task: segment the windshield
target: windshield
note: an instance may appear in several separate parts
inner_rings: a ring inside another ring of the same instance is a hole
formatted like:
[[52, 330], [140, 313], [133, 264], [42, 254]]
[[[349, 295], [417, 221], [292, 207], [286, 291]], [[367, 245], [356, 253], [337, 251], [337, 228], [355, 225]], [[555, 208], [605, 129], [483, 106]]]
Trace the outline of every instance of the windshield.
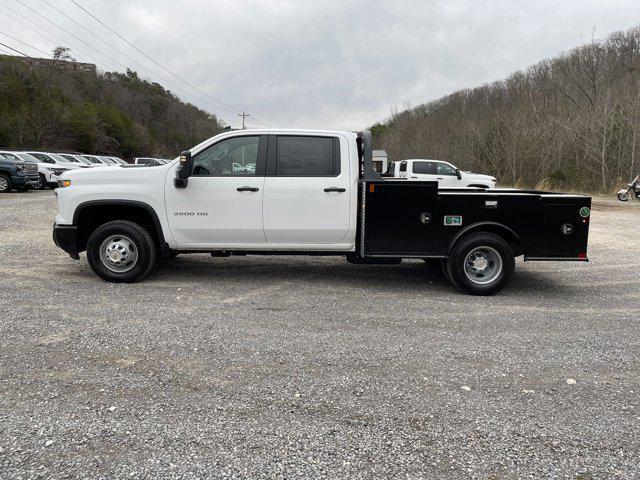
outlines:
[[9, 152], [1, 152], [0, 155], [2, 155], [3, 158], [12, 162], [20, 162], [22, 159], [17, 156], [16, 154]]
[[75, 163], [79, 163], [79, 160], [71, 155], [65, 154], [61, 154], [61, 155], [65, 160], [66, 161]]
[[102, 162], [95, 157], [86, 155], [83, 156], [83, 157], [93, 164], [101, 164]]
[[32, 155], [28, 153], [16, 152], [15, 155], [16, 155], [24, 161], [30, 163], [40, 163], [40, 160], [39, 160]]
[[117, 162], [107, 157], [102, 156], [98, 157], [102, 160], [103, 160], [104, 163], [112, 165], [117, 165]]
[[49, 156], [60, 162], [65, 163], [69, 163], [69, 160], [68, 160], [59, 154], [55, 153], [47, 153]]

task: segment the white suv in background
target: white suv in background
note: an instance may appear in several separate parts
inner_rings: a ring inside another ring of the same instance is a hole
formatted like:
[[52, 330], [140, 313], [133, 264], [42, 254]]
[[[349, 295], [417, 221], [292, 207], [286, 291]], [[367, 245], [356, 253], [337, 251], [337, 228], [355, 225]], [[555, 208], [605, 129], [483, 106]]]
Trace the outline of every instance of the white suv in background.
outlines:
[[77, 164], [81, 166], [84, 165], [89, 166], [93, 166], [93, 164], [88, 160], [82, 157], [81, 155], [77, 154], [71, 154], [61, 153], [59, 155], [69, 162]]
[[86, 165], [75, 164], [70, 162], [59, 154], [48, 152], [29, 151], [27, 152], [16, 152], [16, 154], [26, 154], [34, 158], [38, 161], [41, 182], [44, 182], [43, 189], [46, 185], [52, 188], [57, 188], [57, 177], [66, 171], [84, 167]]
[[157, 166], [167, 164], [172, 160], [149, 157], [135, 157], [133, 163], [138, 165]]
[[492, 189], [496, 187], [497, 179], [489, 175], [477, 174], [469, 172], [464, 172], [450, 163], [438, 160], [420, 159], [409, 159], [394, 163], [394, 177], [401, 178], [406, 178], [409, 180], [438, 181], [438, 188], [457, 188], [466, 187], [487, 188]]

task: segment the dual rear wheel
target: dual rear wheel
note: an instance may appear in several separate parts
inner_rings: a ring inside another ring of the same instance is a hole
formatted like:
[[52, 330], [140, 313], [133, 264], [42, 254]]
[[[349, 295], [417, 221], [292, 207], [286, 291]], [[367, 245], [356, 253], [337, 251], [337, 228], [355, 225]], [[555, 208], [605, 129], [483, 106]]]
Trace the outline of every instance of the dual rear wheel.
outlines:
[[477, 295], [491, 295], [501, 290], [512, 277], [515, 267], [514, 253], [509, 244], [500, 236], [487, 232], [480, 232], [470, 234], [464, 237], [455, 244], [447, 259], [440, 260], [442, 270], [446, 278], [460, 290], [467, 293]]

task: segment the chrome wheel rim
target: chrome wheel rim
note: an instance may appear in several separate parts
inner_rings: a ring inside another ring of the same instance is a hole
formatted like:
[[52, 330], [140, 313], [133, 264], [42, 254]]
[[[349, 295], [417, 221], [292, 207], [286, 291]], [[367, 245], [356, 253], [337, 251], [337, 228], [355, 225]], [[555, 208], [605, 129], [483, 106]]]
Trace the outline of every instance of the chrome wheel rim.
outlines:
[[484, 285], [489, 284], [494, 281], [501, 274], [503, 267], [502, 257], [493, 247], [483, 246], [474, 249], [469, 252], [465, 258], [464, 265], [464, 271], [467, 278], [472, 282], [479, 285]]
[[8, 190], [8, 182], [5, 177], [0, 177], [0, 191], [4, 191]]
[[136, 264], [138, 257], [138, 249], [135, 243], [129, 237], [122, 235], [111, 235], [103, 241], [100, 247], [100, 259], [103, 265], [112, 272], [119, 273], [125, 273], [132, 269]]

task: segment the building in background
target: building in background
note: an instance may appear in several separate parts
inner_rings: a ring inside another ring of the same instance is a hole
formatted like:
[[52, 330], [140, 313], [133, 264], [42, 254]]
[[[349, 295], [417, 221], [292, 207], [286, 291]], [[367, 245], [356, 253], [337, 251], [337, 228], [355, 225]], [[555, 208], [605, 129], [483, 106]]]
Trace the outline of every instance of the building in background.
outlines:
[[43, 58], [34, 58], [0, 54], [0, 58], [7, 58], [16, 59], [25, 63], [34, 68], [54, 68], [62, 70], [96, 74], [97, 69], [95, 64], [78, 62], [59, 59], [56, 60]]
[[376, 172], [381, 173], [386, 173], [388, 166], [388, 161], [387, 154], [385, 150], [373, 150], [372, 155], [373, 162], [373, 166]]

